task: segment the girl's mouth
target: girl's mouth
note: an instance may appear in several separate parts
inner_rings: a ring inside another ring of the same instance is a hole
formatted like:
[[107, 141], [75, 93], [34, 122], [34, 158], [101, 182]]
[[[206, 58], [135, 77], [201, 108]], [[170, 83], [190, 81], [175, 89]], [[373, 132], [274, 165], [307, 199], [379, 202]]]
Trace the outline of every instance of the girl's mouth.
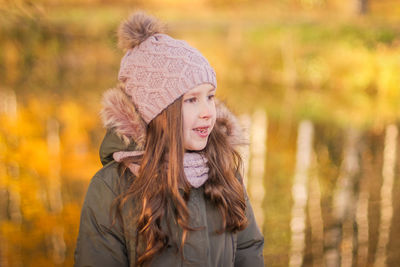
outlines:
[[192, 129], [199, 135], [199, 136], [203, 138], [208, 136], [208, 131], [209, 127], [200, 127]]

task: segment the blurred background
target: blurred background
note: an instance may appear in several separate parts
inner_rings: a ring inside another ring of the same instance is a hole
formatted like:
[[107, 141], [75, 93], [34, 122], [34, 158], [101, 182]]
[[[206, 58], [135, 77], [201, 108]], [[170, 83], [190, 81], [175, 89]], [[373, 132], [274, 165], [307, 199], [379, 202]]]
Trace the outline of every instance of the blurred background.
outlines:
[[264, 253], [266, 266], [400, 266], [400, 138], [399, 134], [400, 102], [400, 2], [396, 0], [121, 0], [13, 0], [0, 0], [0, 266], [72, 266], [81, 206], [90, 179], [101, 166], [97, 151], [105, 132], [99, 119], [102, 92], [115, 85], [122, 52], [116, 48], [116, 28], [121, 20], [137, 9], [142, 9], [158, 17], [169, 25], [169, 32], [173, 37], [186, 40], [201, 51], [216, 69], [218, 82], [217, 96], [226, 102], [239, 117], [249, 136], [252, 145], [242, 149], [246, 169], [246, 185], [266, 241]]

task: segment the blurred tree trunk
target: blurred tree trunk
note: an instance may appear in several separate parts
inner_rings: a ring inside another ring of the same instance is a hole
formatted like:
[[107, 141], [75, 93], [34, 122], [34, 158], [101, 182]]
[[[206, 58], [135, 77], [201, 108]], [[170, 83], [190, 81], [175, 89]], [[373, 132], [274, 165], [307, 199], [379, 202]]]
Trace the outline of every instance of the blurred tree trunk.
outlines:
[[375, 266], [383, 266], [386, 264], [387, 252], [387, 247], [389, 240], [389, 236], [393, 214], [393, 202], [392, 195], [394, 180], [394, 176], [396, 164], [396, 153], [398, 130], [395, 125], [390, 125], [386, 127], [383, 163], [382, 175], [383, 181], [381, 189], [380, 216], [379, 235], [375, 259]]
[[[4, 207], [4, 212], [2, 209], [0, 216], [0, 223], [9, 220], [18, 232], [21, 230], [22, 224], [21, 200], [20, 193], [20, 165], [16, 162], [9, 163], [0, 166], [0, 174], [1, 178], [0, 182], [1, 202], [2, 207]], [[17, 101], [15, 92], [11, 90], [3, 90], [0, 94], [0, 115], [3, 115], [7, 117], [12, 121], [17, 121]], [[1, 242], [0, 246], [1, 252], [1, 266], [22, 266], [21, 257], [21, 248], [17, 245], [9, 249], [9, 240], [3, 240], [3, 236], [1, 236]], [[0, 155], [0, 161], [5, 162], [5, 155]], [[10, 254], [9, 250], [13, 251], [11, 256], [12, 260], [11, 263], [9, 259]]]
[[[6, 184], [7, 177], [6, 166], [4, 162], [6, 154], [1, 153], [0, 156], [0, 224], [3, 224], [7, 219], [7, 204], [8, 206], [7, 200], [8, 190]], [[8, 251], [8, 245], [7, 241], [4, 237], [2, 232], [0, 232], [0, 265], [5, 267], [9, 266], [7, 257]], [[0, 116], [8, 114], [6, 109], [7, 101], [7, 96], [4, 91], [0, 91]]]
[[[47, 138], [48, 150], [50, 158], [49, 183], [48, 187], [49, 203], [51, 212], [56, 216], [60, 216], [63, 208], [63, 204], [61, 191], [60, 162], [60, 148], [59, 129], [59, 125], [58, 121], [54, 119], [50, 119], [47, 124]], [[53, 260], [55, 264], [59, 264], [63, 263], [65, 259], [66, 247], [63, 235], [64, 235], [64, 229], [62, 225], [55, 225], [52, 231], [51, 241], [53, 252]]]
[[367, 14], [368, 10], [368, 5], [369, 1], [367, 0], [357, 0], [358, 2], [358, 6], [357, 4], [358, 9], [358, 13], [362, 15], [363, 15]]
[[362, 167], [363, 165], [362, 175], [359, 181], [359, 193], [358, 198], [356, 204], [356, 211], [357, 233], [357, 266], [367, 266], [368, 262], [369, 232], [369, 225], [368, 218], [369, 214], [368, 209], [368, 204], [370, 196], [369, 191], [369, 185], [371, 174], [371, 159], [372, 157], [370, 152], [363, 146], [361, 157]]
[[355, 186], [357, 175], [359, 172], [360, 167], [358, 157], [358, 152], [357, 147], [359, 136], [355, 129], [349, 129], [346, 142], [344, 149], [343, 160], [340, 173], [336, 185], [335, 191], [333, 197], [333, 218], [335, 222], [332, 228], [328, 229], [326, 235], [326, 241], [329, 247], [325, 256], [325, 263], [327, 267], [346, 266], [352, 266], [354, 243], [353, 244], [354, 236], [355, 210], [355, 206], [354, 204], [357, 198], [355, 192]]
[[[323, 265], [324, 241], [324, 223], [322, 215], [321, 200], [321, 193], [319, 181], [319, 178], [314, 171], [314, 174], [310, 174], [309, 193], [309, 197], [307, 207], [310, 224], [311, 236], [311, 249], [313, 266], [318, 267]], [[317, 166], [316, 158], [314, 155], [312, 158], [312, 165]]]
[[299, 124], [298, 131], [297, 144], [296, 165], [293, 185], [292, 190], [293, 205], [292, 210], [290, 228], [291, 226], [291, 249], [289, 262], [289, 266], [302, 266], [303, 262], [305, 245], [306, 212], [306, 207], [308, 196], [307, 186], [312, 153], [314, 128], [312, 122], [305, 120]]
[[263, 204], [265, 193], [264, 185], [265, 167], [267, 148], [266, 144], [268, 123], [266, 112], [264, 110], [260, 110], [255, 112], [252, 116], [251, 123], [251, 132], [250, 163], [251, 161], [250, 169], [250, 173], [248, 182], [249, 188], [249, 194], [252, 200], [256, 220], [262, 232], [264, 228], [264, 215]]

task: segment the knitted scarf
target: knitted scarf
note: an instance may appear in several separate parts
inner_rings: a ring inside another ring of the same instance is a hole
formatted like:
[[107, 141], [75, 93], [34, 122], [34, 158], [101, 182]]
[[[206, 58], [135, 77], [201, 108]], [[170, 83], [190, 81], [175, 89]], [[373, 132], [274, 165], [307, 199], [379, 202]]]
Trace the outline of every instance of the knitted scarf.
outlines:
[[[202, 154], [195, 152], [187, 152], [184, 154], [183, 163], [184, 171], [186, 178], [193, 188], [198, 188], [201, 186], [207, 181], [208, 177], [208, 173], [209, 169], [207, 165], [207, 160]], [[135, 156], [139, 156], [143, 155], [144, 151], [120, 151], [113, 153], [113, 157], [115, 161], [120, 162], [125, 158]], [[132, 163], [129, 163], [128, 167], [134, 175], [138, 175], [140, 165]]]

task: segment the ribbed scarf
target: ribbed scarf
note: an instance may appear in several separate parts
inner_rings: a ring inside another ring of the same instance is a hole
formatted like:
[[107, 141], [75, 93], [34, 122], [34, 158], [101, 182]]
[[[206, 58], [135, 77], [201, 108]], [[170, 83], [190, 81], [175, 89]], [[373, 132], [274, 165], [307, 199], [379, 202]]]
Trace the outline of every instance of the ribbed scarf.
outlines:
[[[200, 187], [207, 181], [208, 177], [208, 173], [209, 169], [207, 165], [208, 160], [201, 154], [196, 152], [187, 152], [184, 154], [183, 163], [184, 171], [186, 178], [191, 185], [191, 186], [196, 188]], [[143, 155], [143, 151], [120, 151], [118, 152], [114, 152], [113, 155], [114, 160], [118, 162], [122, 162], [125, 158], [134, 156], [138, 156]], [[137, 164], [131, 163], [127, 166], [134, 175], [138, 175], [138, 173], [140, 166]]]

